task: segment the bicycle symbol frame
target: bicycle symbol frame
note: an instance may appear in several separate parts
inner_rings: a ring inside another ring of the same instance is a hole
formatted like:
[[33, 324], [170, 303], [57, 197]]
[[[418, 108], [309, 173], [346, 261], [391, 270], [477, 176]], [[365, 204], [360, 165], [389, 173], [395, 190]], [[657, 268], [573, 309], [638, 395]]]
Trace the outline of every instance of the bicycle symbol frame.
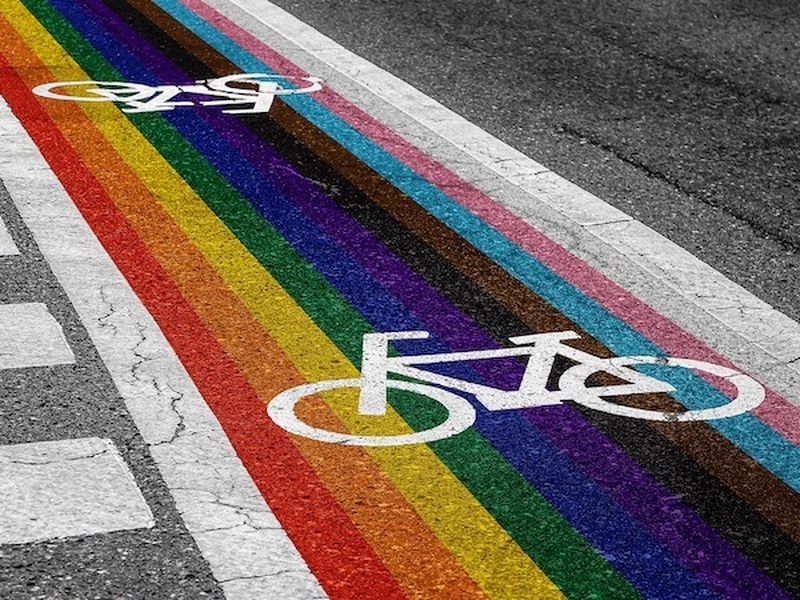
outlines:
[[[569, 399], [590, 408], [625, 417], [669, 422], [700, 421], [729, 417], [752, 410], [764, 400], [765, 390], [759, 383], [747, 375], [725, 366], [687, 358], [636, 356], [602, 358], [562, 343], [581, 336], [572, 331], [541, 333], [509, 338], [515, 347], [497, 349], [389, 357], [389, 343], [393, 340], [426, 339], [430, 334], [424, 330], [364, 334], [361, 378], [322, 381], [300, 385], [280, 393], [270, 401], [266, 409], [273, 421], [288, 432], [324, 442], [362, 446], [388, 446], [430, 442], [457, 435], [472, 425], [476, 418], [475, 408], [462, 394], [472, 395], [489, 411], [529, 408], [559, 404]], [[404, 434], [381, 436], [367, 436], [336, 432], [315, 427], [299, 419], [294, 409], [301, 399], [325, 391], [345, 387], [360, 388], [357, 411], [361, 415], [382, 416], [387, 410], [387, 389], [392, 388], [413, 392], [431, 398], [444, 406], [449, 415], [442, 423], [430, 429]], [[677, 391], [671, 384], [630, 368], [641, 364], [656, 364], [705, 372], [725, 379], [736, 388], [736, 396], [722, 406], [677, 412], [657, 411], [618, 404], [605, 399], [609, 397]], [[514, 357], [529, 357], [518, 389], [508, 391], [413, 367], [417, 365]], [[558, 356], [568, 358], [573, 364], [565, 369], [558, 379], [558, 390], [548, 390], [546, 386]], [[607, 373], [626, 383], [587, 386], [587, 378], [596, 373]], [[416, 381], [389, 379], [390, 373]]]
[[[260, 73], [242, 73], [204, 80], [198, 80], [191, 84], [151, 86], [137, 83], [105, 81], [78, 81], [47, 83], [34, 87], [33, 92], [40, 96], [52, 99], [82, 102], [115, 102], [122, 106], [121, 110], [126, 113], [163, 112], [186, 106], [234, 106], [250, 105], [242, 108], [230, 108], [221, 112], [228, 114], [250, 114], [265, 113], [269, 111], [276, 96], [307, 94], [322, 89], [322, 80], [316, 77], [302, 77]], [[77, 93], [70, 94], [65, 91], [71, 88]], [[303, 83], [306, 87], [294, 87]]]

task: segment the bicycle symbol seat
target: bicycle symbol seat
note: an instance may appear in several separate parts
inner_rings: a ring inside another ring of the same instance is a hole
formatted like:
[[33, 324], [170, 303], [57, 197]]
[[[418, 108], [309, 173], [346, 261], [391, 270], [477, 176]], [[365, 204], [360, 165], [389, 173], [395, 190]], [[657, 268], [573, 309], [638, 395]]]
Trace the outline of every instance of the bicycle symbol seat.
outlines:
[[[251, 114], [268, 112], [276, 96], [310, 93], [322, 89], [321, 79], [314, 77], [299, 77], [260, 73], [241, 73], [205, 80], [199, 80], [187, 85], [167, 85], [151, 86], [139, 83], [102, 81], [79, 81], [48, 83], [37, 86], [32, 90], [38, 95], [46, 98], [84, 102], [115, 102], [121, 104], [123, 112], [130, 113], [163, 112], [182, 106], [233, 106], [250, 105], [240, 108], [232, 108], [221, 111], [228, 114]], [[294, 87], [294, 83], [303, 83], [306, 87]]]
[[[672, 422], [711, 420], [733, 416], [751, 410], [760, 404], [765, 396], [765, 389], [749, 376], [724, 366], [692, 359], [648, 356], [599, 357], [562, 343], [581, 336], [571, 331], [541, 333], [510, 338], [515, 347], [485, 350], [389, 357], [390, 340], [426, 339], [430, 333], [423, 331], [368, 333], [363, 336], [362, 370], [360, 378], [322, 381], [300, 385], [280, 393], [268, 403], [267, 411], [272, 420], [286, 431], [323, 442], [363, 446], [387, 446], [429, 442], [457, 435], [472, 425], [476, 418], [475, 408], [463, 395], [471, 395], [489, 411], [517, 409], [559, 404], [569, 399], [590, 408], [630, 418]], [[294, 408], [301, 399], [321, 392], [346, 387], [359, 388], [358, 414], [380, 417], [387, 411], [387, 390], [392, 388], [420, 394], [438, 402], [447, 410], [448, 416], [443, 422], [432, 428], [407, 434], [372, 436], [335, 432], [312, 426], [298, 417]], [[736, 395], [725, 405], [677, 412], [652, 410], [615, 403], [606, 398], [631, 395], [676, 392], [671, 384], [636, 370], [632, 366], [654, 364], [703, 372], [726, 379], [736, 390]], [[414, 367], [418, 365], [515, 357], [529, 357], [518, 389], [509, 391]], [[558, 390], [546, 389], [557, 357], [569, 359], [569, 366], [558, 376]], [[610, 385], [588, 385], [587, 380], [598, 372], [610, 375], [623, 382]], [[407, 379], [389, 379], [390, 372]]]

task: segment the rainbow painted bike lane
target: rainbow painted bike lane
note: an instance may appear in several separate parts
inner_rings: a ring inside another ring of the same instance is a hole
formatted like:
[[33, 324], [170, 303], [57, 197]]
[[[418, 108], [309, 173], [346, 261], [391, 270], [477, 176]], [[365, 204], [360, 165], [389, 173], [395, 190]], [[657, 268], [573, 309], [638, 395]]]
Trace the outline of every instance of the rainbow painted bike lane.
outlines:
[[[788, 598], [800, 596], [800, 419], [795, 325], [613, 210], [335, 45], [264, 2], [0, 0], [0, 94], [114, 264], [108, 277], [150, 315], [169, 356], [176, 357], [197, 392], [197, 405], [185, 406], [168, 444], [152, 444], [153, 455], [201, 552], [229, 597], [434, 598]], [[336, 387], [290, 404], [288, 419], [266, 408], [276, 396], [307, 383], [358, 379], [366, 340], [390, 343], [392, 356], [431, 354], [434, 384], [410, 394], [390, 384], [389, 407], [382, 417], [359, 414], [356, 390]], [[244, 503], [275, 520], [245, 528], [209, 526], [194, 495], [190, 461], [208, 449], [191, 445], [219, 430], [235, 455], [209, 458], [212, 470], [230, 468], [248, 480]], [[520, 356], [502, 358], [503, 348], [547, 348], [545, 333], [574, 332], [573, 340], [540, 381], [539, 403], [512, 392], [533, 377]], [[559, 379], [582, 374], [581, 394], [635, 380], [640, 372], [668, 382], [676, 391], [639, 393], [589, 406], [559, 396]], [[416, 435], [450, 421], [435, 398], [449, 381], [505, 391], [502, 409], [467, 392], [452, 409], [468, 415], [458, 428], [421, 442]], [[146, 440], [161, 418], [154, 406], [120, 389]], [[654, 357], [653, 364], [612, 373], [610, 357]], [[700, 419], [682, 417], [748, 400], [743, 412]], [[494, 350], [498, 357], [447, 362], [443, 355]], [[414, 443], [373, 445], [370, 441], [402, 435]], [[697, 286], [692, 297], [676, 290], [677, 277]], [[680, 369], [669, 356], [694, 361], [695, 370]], [[91, 330], [101, 351], [115, 341]], [[428, 332], [406, 340], [391, 332]], [[252, 566], [233, 578], [231, 564]], [[652, 257], [635, 250], [641, 236]], [[75, 271], [67, 287], [82, 288]]]

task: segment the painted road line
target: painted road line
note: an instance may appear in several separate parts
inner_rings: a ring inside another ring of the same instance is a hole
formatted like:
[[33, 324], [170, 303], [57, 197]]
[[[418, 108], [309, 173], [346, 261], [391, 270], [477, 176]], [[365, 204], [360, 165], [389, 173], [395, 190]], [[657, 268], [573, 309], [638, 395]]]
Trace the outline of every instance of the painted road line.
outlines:
[[19, 251], [14, 242], [4, 222], [0, 219], [0, 256], [6, 256], [19, 255]]
[[[51, 597], [88, 595], [74, 590], [95, 590], [95, 595], [113, 596], [138, 588], [143, 596], [174, 595], [223, 597], [223, 593], [195, 542], [187, 530], [163, 480], [112, 379], [74, 308], [20, 217], [5, 186], [0, 181], [0, 211], [22, 253], [20, 257], [2, 261], [1, 288], [4, 302], [44, 302], [57, 319], [76, 358], [76, 364], [56, 367], [0, 370], [2, 393], [0, 397], [0, 437], [5, 445], [89, 437], [110, 438], [133, 475], [154, 516], [155, 526], [150, 528], [2, 547], [0, 569], [5, 575], [0, 583], [0, 598], [36, 595]], [[14, 568], [21, 563], [36, 566], [31, 569]], [[0, 145], [8, 147], [4, 137]]]
[[[720, 328], [718, 320], [711, 315], [696, 310], [696, 306], [687, 311], [671, 288], [666, 288], [646, 272], [639, 270], [630, 260], [616, 252], [610, 252], [607, 245], [598, 248], [597, 238], [581, 228], [565, 231], [562, 223], [551, 214], [536, 215], [538, 224], [547, 226], [554, 237], [565, 240], [565, 246], [587, 255], [588, 259], [598, 262], [617, 276], [622, 276], [629, 287], [646, 292], [645, 297], [649, 300], [660, 293], [660, 305], [664, 311], [700, 331], [730, 355], [742, 360], [756, 373], [792, 398], [796, 398], [798, 377], [795, 363], [784, 355], [767, 353], [728, 328]], [[636, 312], [632, 313], [628, 294], [620, 294], [617, 287], [582, 268], [572, 258], [536, 232], [528, 231], [519, 242], [565, 278], [573, 280], [622, 317], [663, 332], [659, 342], [679, 353], [689, 342], [684, 338], [670, 347], [671, 342], [683, 337], [668, 329], [659, 315], [650, 310], [643, 304], [638, 304]], [[374, 139], [398, 148], [399, 152], [424, 172], [430, 169], [430, 161], [396, 139], [391, 132], [377, 126], [361, 115], [356, 122], [367, 134], [374, 128]], [[512, 214], [498, 213], [497, 206], [487, 206], [479, 197], [475, 203], [469, 196], [462, 200], [481, 214], [488, 215], [499, 229], [515, 239], [519, 238], [518, 218]], [[794, 339], [797, 328], [772, 309], [759, 312], [761, 316], [771, 319], [777, 330], [772, 332], [774, 339], [783, 340], [783, 346], [790, 354], [794, 346], [785, 342]], [[535, 197], [511, 193], [520, 211], [529, 215], [538, 204]], [[577, 188], [564, 184], [557, 191], [568, 199], [572, 196], [574, 201], [581, 202], [586, 199], [587, 193], [576, 194]], [[497, 178], [478, 174], [477, 184], [488, 181], [496, 194], [501, 191]], [[416, 131], [415, 141], [423, 147], [430, 138], [429, 129], [422, 132]], [[450, 164], [456, 169], [463, 169], [464, 159], [450, 156]], [[728, 281], [728, 287], [733, 289], [733, 303], [737, 302], [737, 291], [742, 291]], [[595, 222], [600, 208], [594, 208], [588, 222]], [[797, 427], [788, 426], [781, 430], [790, 437]], [[463, 187], [454, 182], [451, 188], [457, 195]], [[751, 305], [757, 307], [760, 301], [750, 296]], [[641, 229], [640, 224], [632, 223], [632, 231]], [[395, 114], [393, 125], [401, 130]], [[315, 41], [310, 47], [325, 47]], [[594, 206], [598, 199], [589, 198], [590, 204]], [[611, 221], [619, 220], [619, 215], [614, 215]], [[769, 411], [777, 410], [771, 402]], [[369, 78], [373, 72], [367, 71], [365, 77]], [[669, 250], [676, 254], [676, 249], [673, 245]], [[337, 100], [331, 99], [331, 107]], [[538, 171], [534, 164], [532, 172]], [[759, 323], [754, 318], [752, 324]], [[698, 314], [707, 316], [702, 319]]]
[[[493, 194], [517, 215], [617, 281], [667, 317], [710, 344], [800, 406], [800, 325], [738, 286], [701, 261], [636, 220], [571, 183], [481, 129], [409, 85], [337, 44], [274, 4], [253, 0], [234, 0], [236, 4], [261, 21], [260, 28], [272, 30], [300, 48], [300, 52], [285, 51], [297, 63], [320, 72], [319, 66], [302, 55], [309, 55], [352, 80], [403, 114], [392, 113], [378, 103], [364, 99], [373, 115], [440, 160], [465, 179]], [[504, 190], [492, 172], [525, 193]], [[488, 173], [481, 172], [460, 155], [465, 154], [487, 168]], [[217, 0], [209, 3], [233, 15], [226, 0]], [[429, 132], [453, 144], [454, 148], [443, 148]], [[417, 157], [418, 168], [424, 168], [424, 158]], [[581, 276], [577, 271], [573, 275], [578, 283]], [[411, 116], [412, 124], [401, 115]]]
[[[673, 397], [645, 394], [650, 409], [705, 408], [731, 401], [731, 382], [763, 388], [731, 370], [724, 358], [656, 313], [394, 132], [425, 143], [435, 156], [474, 176], [504, 199], [527, 195], [415, 121], [229, 4], [223, 6], [250, 34], [197, 0], [107, 3], [27, 0], [4, 9], [1, 88], [93, 229], [164, 332], [269, 504], [326, 592], [335, 597], [454, 596], [438, 583], [464, 574], [474, 582], [469, 597], [772, 597], [796, 596], [800, 511], [796, 407], [772, 392], [752, 413], [699, 423], [622, 419], [560, 403], [534, 407], [548, 391], [508, 396], [520, 383], [545, 384], [519, 363], [448, 365], [444, 383], [454, 389], [477, 385], [517, 401], [522, 410], [501, 410], [489, 395], [464, 400], [450, 392], [447, 402], [469, 403], [476, 416], [473, 428], [424, 446], [349, 448], [288, 434], [268, 417], [263, 404], [309, 380], [372, 386], [380, 377], [356, 380], [363, 345], [377, 333], [413, 330], [431, 332], [394, 343], [398, 353], [466, 358], [464, 351], [496, 353], [512, 339], [543, 333], [579, 336], [578, 365], [611, 365], [611, 355], [648, 355], [661, 365], [647, 372], [676, 386]], [[42, 83], [85, 80], [148, 82], [216, 81], [236, 71], [293, 77], [321, 76], [327, 85], [313, 93], [271, 100], [267, 117], [232, 117], [218, 109], [181, 106], [158, 113], [119, 112], [129, 103], [79, 105], [31, 94]], [[434, 406], [405, 396], [391, 398], [388, 433], [337, 392], [320, 403], [304, 402], [295, 415], [320, 427], [363, 436], [423, 431], [446, 419]], [[723, 380], [670, 371], [669, 353], [715, 365]], [[450, 555], [434, 588], [417, 575], [434, 550]], [[545, 223], [560, 216], [542, 202], [531, 202]], [[597, 246], [597, 238], [578, 226], [579, 241]], [[607, 222], [600, 204], [589, 218]], [[388, 118], [390, 129], [361, 109]]]
[[279, 597], [314, 598], [325, 597], [256, 489], [221, 429], [158, 328], [99, 243], [37, 149], [5, 103], [0, 100], [0, 133], [3, 146], [16, 148], [0, 162], [0, 174], [14, 202], [59, 281], [63, 285], [92, 338], [167, 483], [186, 524], [229, 598]]
[[65, 338], [61, 327], [44, 304], [38, 303], [0, 305], [0, 369], [50, 366], [75, 363], [75, 357]]
[[153, 516], [124, 461], [110, 439], [84, 438], [4, 446], [0, 446], [0, 495], [3, 499], [3, 509], [0, 515], [0, 544], [16, 544], [44, 541], [53, 539], [153, 527]]
[[[797, 404], [800, 379], [797, 356], [798, 325], [698, 261], [694, 257], [623, 214], [553, 174], [544, 173], [539, 165], [529, 160], [517, 170], [518, 185], [503, 186], [498, 179], [473, 167], [461, 152], [431, 142], [430, 129], [369, 103], [369, 110], [478, 186], [482, 186], [568, 249], [605, 271], [648, 302], [631, 304], [629, 294], [587, 269], [537, 232], [520, 226], [520, 218], [469, 194], [460, 196], [465, 204], [531, 252], [566, 279], [575, 283], [617, 315], [654, 332], [660, 345], [675, 354], [694, 344], [647, 305], [653, 306], [686, 329], [710, 343]], [[472, 125], [421, 97], [418, 93], [313, 32], [301, 38], [303, 46], [354, 78], [368, 87], [384, 86], [383, 96], [426, 123], [433, 114], [452, 140], [469, 148], [473, 136], [480, 138], [472, 150], [488, 149], [484, 162], [490, 165], [519, 165], [523, 157], [487, 134], [480, 136]], [[368, 135], [392, 148], [423, 173], [436, 171], [430, 160], [380, 125], [360, 116], [355, 123]], [[798, 429], [794, 413], [779, 407], [784, 404], [768, 402], [762, 412], [784, 412], [782, 433], [795, 440]], [[282, 26], [293, 35], [304, 28], [277, 8], [263, 31]], [[612, 248], [592, 231], [595, 226], [610, 233], [624, 253]], [[538, 187], [527, 186], [528, 193], [520, 193], [520, 186], [531, 177], [541, 178]], [[566, 206], [573, 220], [553, 211], [551, 206]], [[457, 196], [463, 187], [453, 180], [450, 187]], [[301, 53], [289, 55], [303, 65]], [[686, 309], [687, 291], [691, 292], [690, 309]], [[458, 126], [449, 131], [447, 125], [454, 119]], [[453, 132], [473, 132], [459, 138]], [[267, 10], [262, 4], [252, 10]], [[331, 99], [330, 106], [336, 106], [338, 101]], [[697, 353], [708, 353], [698, 347]]]

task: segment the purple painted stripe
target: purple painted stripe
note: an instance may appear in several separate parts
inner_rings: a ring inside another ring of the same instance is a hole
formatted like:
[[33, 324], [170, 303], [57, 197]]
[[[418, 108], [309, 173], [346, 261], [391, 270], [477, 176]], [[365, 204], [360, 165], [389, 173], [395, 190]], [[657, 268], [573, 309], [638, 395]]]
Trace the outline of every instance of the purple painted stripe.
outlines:
[[[571, 456], [569, 440], [549, 435], [551, 431], [581, 430], [595, 445], [595, 450], [578, 457], [580, 466], [587, 475], [626, 510], [636, 506], [638, 520], [683, 563], [710, 585], [730, 597], [737, 597], [751, 586], [780, 594], [775, 584], [685, 505], [676, 501], [674, 496], [631, 460], [607, 438], [572, 409], [568, 409], [531, 422], [549, 438], [559, 450]], [[335, 241], [368, 273], [399, 300], [438, 337], [454, 350], [498, 347], [496, 341], [473, 322], [306, 179], [298, 174], [270, 148], [264, 146], [252, 162], [265, 172], [271, 167], [279, 176], [272, 179], [273, 184], [328, 236]], [[508, 369], [498, 371], [476, 363], [475, 368], [485, 382], [510, 389], [518, 383], [522, 368], [518, 363], [510, 363]], [[625, 489], [626, 494], [612, 494], [620, 488], [606, 485], [605, 475], [609, 464], [615, 464], [619, 477], [638, 484]], [[652, 504], [668, 509], [646, 513], [636, 499], [640, 493]], [[234, 145], [240, 144], [240, 153], [247, 150], [241, 133], [226, 139]], [[675, 520], [688, 527], [672, 527]]]
[[[727, 598], [772, 598], [775, 593], [774, 582], [763, 577], [744, 576], [735, 562], [718, 562], [730, 553], [729, 543], [648, 473], [644, 471], [623, 451], [583, 419], [575, 418], [575, 409], [568, 406], [553, 406], [524, 411], [525, 416], [611, 497], [693, 571], [712, 578], [705, 580]], [[732, 579], [737, 580], [736, 591], [729, 586]]]

